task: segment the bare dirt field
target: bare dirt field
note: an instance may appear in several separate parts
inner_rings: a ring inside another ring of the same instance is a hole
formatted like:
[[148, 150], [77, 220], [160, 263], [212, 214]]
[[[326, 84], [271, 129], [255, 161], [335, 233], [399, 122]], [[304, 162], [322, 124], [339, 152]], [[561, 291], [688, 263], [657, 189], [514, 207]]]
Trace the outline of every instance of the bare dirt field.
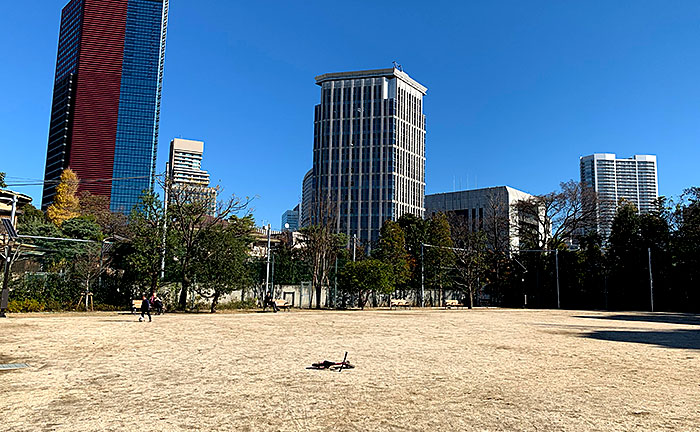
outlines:
[[[694, 315], [555, 311], [489, 310], [431, 310], [344, 312], [309, 312], [154, 316], [154, 323], [139, 323], [134, 316], [114, 313], [16, 316], [0, 321], [0, 363], [28, 363], [31, 368], [0, 372], [0, 431], [88, 431], [101, 430], [214, 431], [629, 431], [700, 431], [700, 317]], [[305, 369], [313, 362], [325, 359], [340, 361], [345, 351], [356, 368], [341, 373]]]

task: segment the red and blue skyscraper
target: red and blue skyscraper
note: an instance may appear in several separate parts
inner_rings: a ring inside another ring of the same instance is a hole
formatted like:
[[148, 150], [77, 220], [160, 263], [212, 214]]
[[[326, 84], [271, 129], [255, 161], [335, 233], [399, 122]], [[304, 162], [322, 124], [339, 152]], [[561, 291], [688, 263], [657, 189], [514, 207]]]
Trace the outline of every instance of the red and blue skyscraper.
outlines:
[[153, 188], [154, 182], [168, 10], [168, 0], [71, 0], [62, 11], [49, 134], [42, 207], [46, 208], [53, 200], [58, 179], [65, 168], [72, 168], [81, 180], [79, 190], [107, 197], [112, 211], [128, 213], [138, 202], [142, 192]]

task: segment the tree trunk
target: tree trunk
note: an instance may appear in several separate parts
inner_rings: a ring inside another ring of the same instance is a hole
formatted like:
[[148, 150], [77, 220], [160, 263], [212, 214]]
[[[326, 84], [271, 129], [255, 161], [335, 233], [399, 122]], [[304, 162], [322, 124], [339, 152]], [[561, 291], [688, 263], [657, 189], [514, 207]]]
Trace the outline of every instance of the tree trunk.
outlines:
[[188, 292], [190, 285], [190, 280], [187, 274], [183, 273], [181, 290], [179, 298], [179, 307], [183, 310], [185, 310], [187, 306], [187, 302]]
[[216, 307], [217, 307], [220, 295], [220, 292], [217, 290], [215, 290], [214, 295], [212, 300], [210, 312], [213, 313], [217, 312], [216, 311]]
[[473, 302], [474, 304], [473, 297], [473, 289], [470, 288], [468, 291], [469, 300], [469, 304], [468, 309], [473, 309]]

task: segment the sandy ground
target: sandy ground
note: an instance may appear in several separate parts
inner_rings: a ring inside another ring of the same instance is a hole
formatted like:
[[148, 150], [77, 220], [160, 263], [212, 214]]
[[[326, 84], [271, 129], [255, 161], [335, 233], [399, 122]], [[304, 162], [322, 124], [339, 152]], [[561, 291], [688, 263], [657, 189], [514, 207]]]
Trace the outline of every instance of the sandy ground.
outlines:
[[[355, 312], [307, 312], [198, 315], [167, 315], [154, 318], [154, 323], [139, 323], [134, 316], [117, 314], [16, 316], [0, 321], [0, 363], [27, 362], [31, 368], [0, 373], [0, 431], [87, 431], [99, 430], [308, 431], [695, 431], [700, 430], [700, 317], [693, 315], [501, 310], [477, 310], [383, 311]], [[340, 373], [305, 369], [313, 362], [324, 359], [341, 360], [345, 350], [356, 369]]]

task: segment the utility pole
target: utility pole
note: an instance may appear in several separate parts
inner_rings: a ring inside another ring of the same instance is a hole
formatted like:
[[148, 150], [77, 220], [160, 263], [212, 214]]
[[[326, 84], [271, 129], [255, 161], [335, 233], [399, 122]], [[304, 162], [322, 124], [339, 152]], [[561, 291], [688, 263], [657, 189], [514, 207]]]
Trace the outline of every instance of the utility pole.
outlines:
[[270, 275], [270, 259], [271, 237], [271, 226], [272, 225], [268, 224], [267, 229], [267, 243], [266, 276], [265, 287], [266, 293], [270, 293], [269, 279]]
[[560, 295], [560, 291], [559, 270], [559, 251], [557, 248], [555, 251], [555, 256], [556, 278], [557, 300], [557, 308], [561, 310]]
[[169, 201], [170, 180], [170, 176], [169, 172], [170, 170], [169, 163], [166, 163], [165, 183], [164, 194], [164, 206], [163, 223], [163, 227], [161, 261], [161, 271], [160, 276], [161, 280], [164, 279], [165, 263], [166, 247], [167, 225], [167, 216]]
[[421, 307], [424, 307], [424, 270], [425, 272], [424, 265], [424, 243], [421, 243]]
[[651, 312], [654, 312], [654, 305], [653, 284], [652, 266], [651, 255], [651, 248], [648, 248], [648, 252], [649, 274], [650, 291], [651, 305]]
[[9, 297], [9, 280], [10, 274], [11, 254], [11, 250], [8, 238], [8, 242], [5, 246], [4, 251], [4, 275], [2, 289], [0, 297], [0, 317], [6, 317], [6, 311], [8, 307]]

